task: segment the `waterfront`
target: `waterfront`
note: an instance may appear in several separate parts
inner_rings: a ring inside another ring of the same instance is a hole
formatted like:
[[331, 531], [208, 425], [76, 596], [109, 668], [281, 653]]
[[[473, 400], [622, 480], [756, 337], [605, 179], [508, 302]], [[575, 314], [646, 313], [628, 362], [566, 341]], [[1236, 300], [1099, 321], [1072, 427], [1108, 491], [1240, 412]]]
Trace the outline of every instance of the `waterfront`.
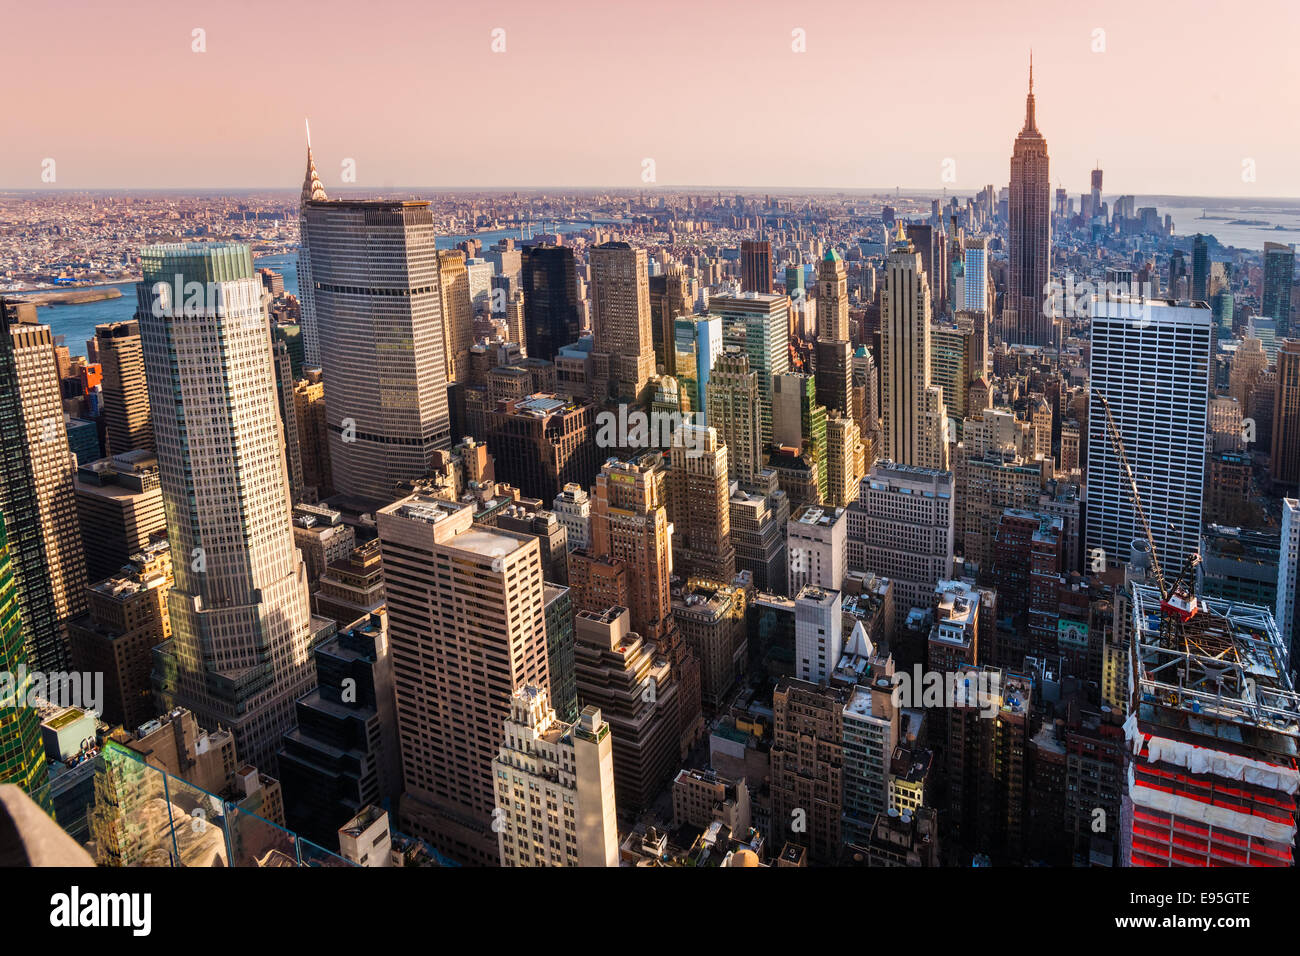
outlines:
[[[1254, 203], [1241, 200], [1183, 198], [1173, 205], [1158, 201], [1152, 202], [1142, 196], [1138, 205], [1156, 205], [1159, 215], [1173, 217], [1175, 236], [1186, 237], [1201, 233], [1214, 236], [1221, 244], [1255, 252], [1261, 252], [1266, 242], [1300, 245], [1300, 203], [1294, 200], [1277, 200], [1271, 203]], [[1245, 224], [1259, 221], [1262, 225]]]
[[[95, 325], [128, 320], [134, 315], [137, 304], [136, 282], [112, 283], [106, 287], [119, 289], [121, 297], [86, 303], [42, 306], [37, 309], [41, 321], [50, 325], [52, 333], [56, 338], [60, 337], [73, 355], [85, 355], [85, 342], [94, 336]], [[286, 292], [298, 295], [297, 253], [259, 257], [253, 264], [258, 268], [269, 268], [283, 274]], [[520, 229], [501, 229], [466, 235], [454, 235], [437, 238], [439, 249], [450, 249], [469, 238], [478, 238], [486, 249], [501, 238], [520, 238]], [[564, 235], [592, 228], [592, 222], [547, 224]]]

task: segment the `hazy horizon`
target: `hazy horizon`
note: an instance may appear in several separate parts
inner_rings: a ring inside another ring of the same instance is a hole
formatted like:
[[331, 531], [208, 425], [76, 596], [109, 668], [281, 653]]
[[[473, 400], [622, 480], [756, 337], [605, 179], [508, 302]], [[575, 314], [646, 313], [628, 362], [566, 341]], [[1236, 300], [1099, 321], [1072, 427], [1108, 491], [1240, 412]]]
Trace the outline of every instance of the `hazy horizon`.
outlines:
[[[303, 117], [310, 117], [317, 165], [327, 189], [340, 187], [345, 163], [353, 161], [358, 189], [453, 188], [402, 184], [440, 179], [468, 190], [504, 189], [501, 183], [585, 183], [515, 188], [647, 189], [645, 159], [666, 188], [887, 190], [905, 182], [909, 190], [964, 193], [1007, 182], [1012, 143], [1023, 122], [1029, 51], [1034, 50], [1038, 126], [1048, 141], [1054, 184], [1083, 193], [1095, 162], [1106, 172], [1106, 194], [1299, 199], [1300, 89], [1276, 77], [1300, 25], [1300, 5], [1273, 0], [1228, 18], [1209, 0], [1193, 0], [1172, 11], [1107, 0], [1083, 8], [997, 0], [978, 7], [947, 0], [880, 6], [832, 0], [801, 10], [770, 0], [700, 4], [671, 0], [644, 9], [580, 0], [562, 7], [509, 1], [451, 11], [405, 0], [357, 4], [320, 0], [309, 12], [239, 0], [220, 4], [126, 0], [113, 6], [71, 0], [7, 11], [6, 74], [11, 83], [0, 189], [292, 189], [301, 184], [305, 147]], [[54, 183], [41, 180], [53, 159]]]

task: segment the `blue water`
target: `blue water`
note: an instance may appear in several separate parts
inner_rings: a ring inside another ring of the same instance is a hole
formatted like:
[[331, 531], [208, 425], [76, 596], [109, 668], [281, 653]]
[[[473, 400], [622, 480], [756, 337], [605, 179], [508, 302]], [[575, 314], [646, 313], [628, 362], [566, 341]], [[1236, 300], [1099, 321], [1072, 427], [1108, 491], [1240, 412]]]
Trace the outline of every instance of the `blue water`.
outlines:
[[[86, 355], [86, 341], [93, 338], [95, 325], [131, 319], [136, 309], [136, 282], [111, 284], [122, 293], [120, 298], [82, 304], [65, 304], [39, 307], [38, 314], [40, 321], [50, 325], [53, 336], [60, 337], [73, 355]], [[258, 268], [269, 268], [283, 274], [286, 292], [298, 295], [297, 253], [256, 258], [254, 265]], [[485, 250], [501, 238], [520, 238], [519, 229], [503, 229], [469, 235], [455, 235], [439, 237], [436, 242], [439, 249], [450, 249], [468, 238], [478, 238]], [[569, 233], [591, 228], [589, 223], [548, 223], [547, 230]]]
[[[1278, 200], [1275, 206], [1267, 207], [1260, 204], [1207, 199], [1197, 206], [1188, 201], [1178, 205], [1157, 204], [1158, 214], [1162, 217], [1167, 214], [1173, 218], [1175, 236], [1191, 236], [1198, 232], [1213, 236], [1222, 244], [1242, 249], [1262, 251], [1265, 241], [1300, 245], [1300, 205], [1293, 200]], [[1239, 224], [1238, 220], [1263, 221], [1268, 223], [1264, 226]]]

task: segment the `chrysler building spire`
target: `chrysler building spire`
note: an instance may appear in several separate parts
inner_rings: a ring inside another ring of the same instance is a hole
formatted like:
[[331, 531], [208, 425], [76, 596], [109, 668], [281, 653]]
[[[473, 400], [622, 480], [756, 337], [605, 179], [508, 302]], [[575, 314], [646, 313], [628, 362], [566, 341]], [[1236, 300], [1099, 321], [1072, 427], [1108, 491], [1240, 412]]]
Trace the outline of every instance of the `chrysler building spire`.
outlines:
[[307, 140], [307, 166], [301, 196], [301, 202], [314, 201], [323, 201], [328, 198], [316, 169], [314, 162], [311, 145], [309, 121], [305, 120]]

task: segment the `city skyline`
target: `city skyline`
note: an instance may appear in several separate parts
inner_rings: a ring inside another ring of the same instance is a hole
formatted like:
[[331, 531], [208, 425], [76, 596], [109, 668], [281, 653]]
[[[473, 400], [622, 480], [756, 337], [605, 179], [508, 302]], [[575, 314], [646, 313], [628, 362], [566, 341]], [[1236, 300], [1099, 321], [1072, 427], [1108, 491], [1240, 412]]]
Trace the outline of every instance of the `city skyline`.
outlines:
[[[995, 868], [1083, 869], [1098, 900], [1115, 885], [1098, 868], [1294, 866], [1300, 807], [1300, 698], [1293, 663], [1300, 638], [1300, 198], [1181, 199], [1162, 190], [1224, 184], [1294, 190], [1295, 92], [1265, 70], [1289, 55], [1287, 7], [1214, 16], [1200, 0], [1167, 11], [928, 0], [887, 8], [668, 0], [645, 10], [588, 3], [427, 9], [403, 0], [274, 8], [115, 0], [114, 9], [65, 3], [66, 39], [28, 70], [29, 41], [4, 62], [23, 87], [0, 176], [33, 160], [50, 191], [0, 191], [0, 864], [65, 860], [105, 867]], [[572, 187], [396, 187], [425, 176], [586, 180]], [[207, 180], [283, 175], [285, 186], [203, 188]], [[150, 189], [65, 188], [80, 176], [150, 183]], [[1127, 910], [1195, 902], [1182, 892], [1127, 899]], [[895, 174], [911, 188], [832, 185]], [[40, 12], [0, 16], [3, 27], [49, 20]], [[1171, 925], [1240, 926], [1216, 914]], [[667, 186], [676, 177], [758, 184]], [[761, 186], [790, 176], [818, 188]]]
[[[130, 27], [131, 72], [106, 69], [106, 60], [127, 42], [122, 19], [103, 8], [73, 3], [78, 15], [58, 19], [58, 52], [34, 44], [9, 53], [12, 76], [39, 75], [6, 125], [16, 147], [0, 158], [0, 188], [265, 188], [298, 183], [302, 116], [311, 117], [324, 186], [376, 190], [427, 187], [731, 187], [972, 190], [1006, 181], [1006, 159], [1029, 52], [1035, 50], [1041, 125], [1053, 148], [1053, 185], [1081, 192], [1098, 161], [1118, 190], [1129, 194], [1272, 198], [1300, 198], [1291, 176], [1300, 133], [1273, 118], [1297, 113], [1295, 86], [1272, 82], [1268, 64], [1285, 59], [1286, 21], [1300, 27], [1300, 10], [1270, 3], [1278, 29], [1260, 33], [1249, 19], [1217, 21], [1213, 32], [1193, 28], [1216, 10], [1209, 2], [1187, 5], [1185, 19], [1110, 2], [1078, 11], [1039, 10], [1029, 3], [1003, 2], [998, 27], [976, 32], [978, 109], [966, 83], [972, 36], [960, 4], [923, 3], [924, 11], [876, 10], [835, 3], [794, 11], [766, 2], [737, 17], [731, 9], [697, 9], [673, 0], [646, 24], [587, 3], [545, 13], [517, 3], [435, 22], [433, 12], [405, 2], [368, 9], [370, 28], [402, 23], [375, 52], [358, 56], [343, 25], [353, 11], [341, 3], [320, 3], [310, 18], [289, 9], [259, 9], [256, 31], [244, 26], [245, 5], [156, 11]], [[1204, 90], [1204, 115], [1225, 117], [1230, 134], [1192, 138], [1177, 124], [1155, 122], [1150, 105], [1153, 76]], [[458, 77], [466, 77], [460, 110], [482, 116], [475, 136], [442, 136], [445, 116], [425, 104], [443, 101]], [[172, 131], [166, 119], [217, 77], [230, 85], [198, 127]], [[847, 107], [862, 115], [861, 123], [841, 123], [831, 151], [808, 151], [801, 136], [770, 137], [772, 129], [816, 130]], [[115, 106], [146, 97], [161, 125], [158, 136], [140, 136]], [[26, 10], [8, 15], [15, 33], [41, 34], [54, 28], [53, 12]], [[699, 136], [659, 133], [657, 116], [678, 115], [684, 102], [704, 104], [689, 119]], [[772, 82], [772, 96], [727, 97], [757, 65]], [[565, 75], [580, 68], [585, 75], [646, 76], [646, 83], [578, 83]], [[626, 123], [596, 121], [625, 108], [624, 92], [640, 93]], [[929, 40], [929, 58], [908, 42], [871, 45], [876, 36]], [[295, 43], [265, 46], [256, 37], [293, 35]], [[88, 84], [110, 108], [87, 110]], [[1224, 58], [1221, 51], [1249, 45], [1251, 58]], [[873, 130], [910, 129], [882, 144]], [[355, 182], [343, 181], [344, 160], [354, 161]], [[642, 179], [646, 159], [654, 160], [654, 183]], [[944, 69], [960, 57], [962, 77]], [[161, 86], [149, 79], [158, 73], [175, 77]], [[917, 124], [940, 111], [946, 122]], [[663, 49], [676, 52], [663, 70]], [[1185, 161], [1193, 143], [1199, 161]]]

